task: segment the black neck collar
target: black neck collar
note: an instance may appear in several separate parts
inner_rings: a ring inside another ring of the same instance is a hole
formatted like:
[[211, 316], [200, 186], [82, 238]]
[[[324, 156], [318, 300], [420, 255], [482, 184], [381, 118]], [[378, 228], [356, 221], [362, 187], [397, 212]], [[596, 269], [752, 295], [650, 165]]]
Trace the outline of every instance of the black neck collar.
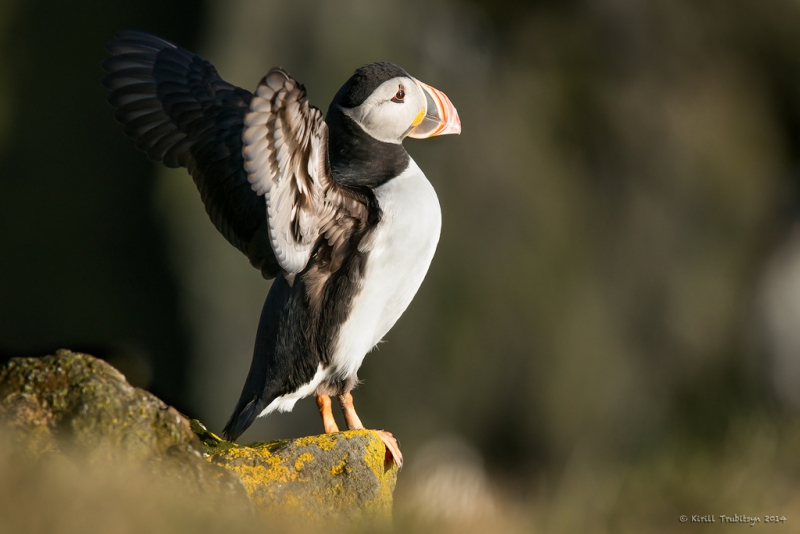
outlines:
[[329, 129], [329, 144], [328, 153], [333, 177], [341, 184], [351, 187], [361, 186], [375, 188], [400, 175], [409, 165], [410, 157], [402, 145], [380, 141], [370, 136], [336, 104], [332, 102], [325, 119]]

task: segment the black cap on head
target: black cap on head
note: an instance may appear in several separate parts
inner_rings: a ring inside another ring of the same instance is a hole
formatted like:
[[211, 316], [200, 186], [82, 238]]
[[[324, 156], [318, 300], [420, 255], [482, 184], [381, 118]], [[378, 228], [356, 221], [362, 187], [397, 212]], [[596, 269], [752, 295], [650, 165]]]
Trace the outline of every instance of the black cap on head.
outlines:
[[379, 62], [366, 65], [356, 70], [350, 78], [341, 88], [334, 97], [332, 102], [346, 108], [351, 108], [356, 107], [363, 103], [370, 94], [379, 86], [386, 81], [396, 77], [405, 76], [409, 76], [407, 72], [397, 65], [387, 62]]

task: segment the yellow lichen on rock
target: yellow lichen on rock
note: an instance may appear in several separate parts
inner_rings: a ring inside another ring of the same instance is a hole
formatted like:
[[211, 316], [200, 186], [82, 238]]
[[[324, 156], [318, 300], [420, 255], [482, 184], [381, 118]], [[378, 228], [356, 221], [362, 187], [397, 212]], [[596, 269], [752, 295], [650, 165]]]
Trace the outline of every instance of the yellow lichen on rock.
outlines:
[[309, 453], [303, 453], [295, 462], [295, 471], [297, 472], [301, 471], [305, 464], [305, 463], [310, 461], [314, 459], [313, 455]]
[[342, 458], [342, 461], [338, 465], [334, 465], [330, 471], [332, 476], [342, 475], [340, 474], [344, 473], [347, 467], [347, 461], [350, 455], [347, 455]]
[[327, 451], [334, 449], [342, 433], [333, 433], [329, 434], [322, 434], [322, 435], [303, 437], [292, 441], [298, 446], [305, 446], [312, 445], [320, 450]]
[[225, 442], [213, 434], [208, 435], [194, 423], [193, 427], [206, 445], [208, 461], [232, 471], [242, 481], [251, 499], [262, 513], [299, 516], [315, 520], [346, 519], [386, 520], [391, 517], [392, 497], [398, 471], [394, 462], [385, 462], [385, 445], [376, 433], [366, 430], [350, 431], [247, 446], [240, 446]]

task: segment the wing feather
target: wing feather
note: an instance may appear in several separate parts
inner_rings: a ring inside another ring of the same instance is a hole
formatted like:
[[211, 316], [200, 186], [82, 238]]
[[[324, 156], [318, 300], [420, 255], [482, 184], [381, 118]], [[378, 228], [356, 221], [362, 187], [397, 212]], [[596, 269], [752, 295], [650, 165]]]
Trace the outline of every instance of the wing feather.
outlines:
[[331, 257], [343, 251], [353, 234], [366, 228], [368, 213], [366, 197], [337, 183], [332, 177], [327, 157], [328, 141], [328, 129], [319, 110], [309, 104], [304, 87], [282, 70], [277, 68], [271, 70], [259, 84], [244, 120], [244, 164], [254, 191], [265, 196], [271, 244], [280, 265], [288, 275], [300, 273], [305, 268], [320, 237], [324, 238], [332, 248]]
[[369, 196], [338, 184], [331, 175], [328, 159], [328, 129], [319, 110], [308, 103], [305, 88], [281, 69], [272, 69], [262, 80], [254, 94], [225, 82], [209, 62], [159, 37], [142, 32], [121, 31], [107, 47], [111, 55], [102, 64], [107, 73], [102, 82], [110, 92], [109, 101], [116, 109], [114, 117], [124, 125], [124, 130], [149, 157], [170, 167], [185, 166], [192, 176], [212, 222], [229, 241], [243, 252], [265, 277], [274, 277], [283, 269], [289, 281], [306, 267], [319, 242], [325, 243], [330, 250], [324, 251], [330, 268], [335, 269], [367, 226], [369, 215]]
[[107, 73], [102, 84], [110, 91], [108, 100], [116, 108], [114, 117], [124, 125], [124, 131], [149, 158], [171, 167], [186, 166], [194, 180], [211, 220], [226, 239], [248, 256], [251, 262], [266, 278], [274, 277], [281, 270], [270, 245], [264, 201], [250, 186], [243, 164], [242, 147], [243, 119], [252, 98], [252, 93], [225, 82], [210, 63], [162, 38], [142, 32], [127, 31], [118, 33], [107, 48], [111, 55], [101, 64]]

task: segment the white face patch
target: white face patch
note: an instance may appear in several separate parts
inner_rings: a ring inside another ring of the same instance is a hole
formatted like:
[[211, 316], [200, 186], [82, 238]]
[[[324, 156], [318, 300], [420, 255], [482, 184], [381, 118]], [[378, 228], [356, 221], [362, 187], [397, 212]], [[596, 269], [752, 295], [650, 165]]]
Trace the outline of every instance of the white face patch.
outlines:
[[368, 134], [379, 141], [400, 144], [414, 125], [415, 120], [421, 119], [426, 109], [426, 99], [419, 86], [414, 79], [407, 77], [396, 77], [383, 83], [358, 107], [349, 109], [342, 108], [343, 112], [354, 120]]

